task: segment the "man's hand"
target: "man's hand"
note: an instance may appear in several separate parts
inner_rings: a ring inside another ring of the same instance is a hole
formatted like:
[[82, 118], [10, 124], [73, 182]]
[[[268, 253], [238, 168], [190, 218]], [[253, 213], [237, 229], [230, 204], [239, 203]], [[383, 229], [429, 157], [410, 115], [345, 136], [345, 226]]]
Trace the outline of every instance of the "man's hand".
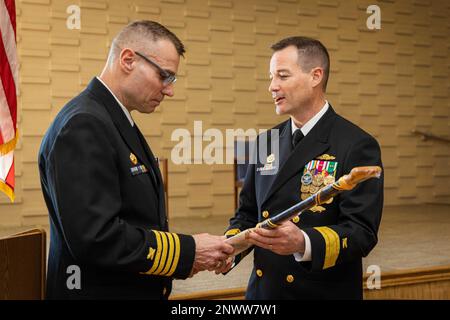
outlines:
[[303, 234], [299, 228], [289, 220], [282, 223], [279, 227], [272, 229], [257, 228], [248, 234], [248, 241], [255, 245], [272, 251], [275, 253], [282, 255], [289, 255], [295, 253], [304, 253], [305, 247], [305, 242]]
[[198, 272], [205, 270], [212, 271], [226, 265], [226, 261], [231, 254], [233, 253], [234, 249], [232, 246], [223, 241], [227, 238], [224, 236], [216, 236], [205, 233], [203, 234], [192, 235], [195, 241], [196, 247], [195, 258], [193, 268], [191, 272], [191, 277]]
[[234, 259], [233, 257], [229, 257], [226, 261], [221, 264], [221, 266], [215, 270], [215, 274], [225, 273], [229, 271], [231, 269]]

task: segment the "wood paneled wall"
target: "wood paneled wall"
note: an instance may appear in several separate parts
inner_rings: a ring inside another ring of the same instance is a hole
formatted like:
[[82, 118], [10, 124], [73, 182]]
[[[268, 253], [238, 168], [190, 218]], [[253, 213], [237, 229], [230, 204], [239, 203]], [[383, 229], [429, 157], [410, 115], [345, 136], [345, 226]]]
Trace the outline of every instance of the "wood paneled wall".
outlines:
[[[18, 49], [20, 65], [19, 124], [21, 136], [16, 155], [17, 184], [15, 204], [9, 204], [5, 196], [0, 195], [0, 226], [47, 224], [47, 213], [41, 193], [37, 165], [37, 153], [43, 135], [49, 124], [63, 105], [86, 86], [90, 79], [102, 70], [111, 40], [124, 25], [135, 19], [152, 19], [163, 23], [172, 30], [185, 42], [187, 49], [186, 59], [182, 61], [174, 97], [166, 102], [151, 116], [133, 114], [157, 156], [169, 158], [172, 147], [177, 143], [170, 140], [174, 128], [186, 128], [193, 132], [193, 121], [203, 120], [203, 130], [216, 127], [224, 132], [227, 128], [258, 129], [269, 128], [285, 119], [274, 114], [274, 107], [268, 90], [268, 64], [271, 54], [270, 45], [277, 40], [290, 35], [305, 35], [320, 39], [329, 49], [332, 61], [328, 93], [327, 97], [336, 110], [375, 136], [381, 144], [385, 169], [386, 205], [436, 202], [450, 203], [450, 188], [449, 145], [438, 141], [424, 141], [410, 132], [415, 128], [449, 138], [449, 91], [450, 43], [448, 18], [450, 11], [449, 2], [436, 0], [375, 1], [297, 0], [137, 0], [83, 1], [17, 0]], [[169, 187], [170, 216], [204, 216], [233, 213], [233, 182], [232, 165], [175, 165], [169, 161]], [[381, 8], [381, 30], [368, 30], [366, 8], [374, 2]], [[81, 8], [81, 30], [70, 30], [66, 27], [67, 9], [73, 3]]]

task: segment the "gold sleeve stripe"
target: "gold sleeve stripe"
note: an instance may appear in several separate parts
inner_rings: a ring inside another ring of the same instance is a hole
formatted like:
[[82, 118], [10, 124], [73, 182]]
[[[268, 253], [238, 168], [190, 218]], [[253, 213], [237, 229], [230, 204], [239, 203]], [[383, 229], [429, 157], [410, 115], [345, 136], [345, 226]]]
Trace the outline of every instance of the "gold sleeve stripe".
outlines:
[[171, 234], [173, 235], [175, 242], [175, 250], [174, 259], [171, 267], [168, 273], [167, 272], [167, 276], [171, 276], [175, 271], [179, 261], [180, 253], [180, 241], [178, 235], [175, 233]]
[[340, 239], [338, 234], [332, 229], [328, 227], [315, 227], [316, 230], [320, 232], [323, 237], [325, 241], [325, 257], [324, 262], [323, 269], [326, 269], [335, 266], [340, 250]]
[[151, 268], [146, 272], [144, 273], [149, 274], [153, 274], [153, 273], [156, 269], [159, 263], [162, 249], [161, 245], [161, 241], [160, 234], [158, 231], [152, 230], [154, 232], [157, 244], [157, 247], [156, 256], [154, 260], [154, 262]]
[[158, 267], [155, 271], [154, 273], [155, 275], [159, 275], [165, 266], [166, 262], [167, 255], [168, 253], [168, 249], [167, 236], [165, 232], [160, 232], [160, 233], [162, 240], [162, 253], [160, 262]]
[[169, 270], [171, 265], [172, 265], [174, 253], [174, 242], [173, 235], [170, 233], [166, 233], [168, 239], [169, 245], [169, 250], [168, 254], [167, 261], [164, 268], [160, 274], [161, 275], [165, 275]]
[[235, 229], [231, 229], [226, 232], [225, 235], [228, 236], [233, 236], [241, 232], [240, 231], [240, 230], [236, 228]]

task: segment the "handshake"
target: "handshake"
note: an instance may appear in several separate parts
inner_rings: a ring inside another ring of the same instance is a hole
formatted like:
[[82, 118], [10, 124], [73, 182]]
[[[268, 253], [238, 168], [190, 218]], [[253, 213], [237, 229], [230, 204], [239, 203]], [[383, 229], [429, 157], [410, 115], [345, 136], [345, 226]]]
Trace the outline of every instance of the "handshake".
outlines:
[[195, 252], [195, 257], [191, 273], [189, 277], [193, 276], [197, 273], [204, 270], [213, 271], [217, 274], [227, 272], [232, 266], [234, 247], [225, 242], [227, 236], [218, 236], [205, 233], [193, 235], [196, 247]]
[[228, 272], [231, 268], [234, 260], [233, 257], [252, 245], [260, 247], [280, 255], [290, 255], [296, 253], [304, 254], [305, 250], [305, 238], [301, 230], [291, 220], [287, 220], [280, 223], [276, 229], [254, 228], [248, 229], [242, 232], [226, 241], [226, 236], [221, 236], [211, 235], [206, 233], [193, 235], [196, 247], [195, 252], [195, 257], [192, 270], [190, 276], [191, 277], [200, 271], [208, 270], [209, 271], [215, 271], [216, 274]]

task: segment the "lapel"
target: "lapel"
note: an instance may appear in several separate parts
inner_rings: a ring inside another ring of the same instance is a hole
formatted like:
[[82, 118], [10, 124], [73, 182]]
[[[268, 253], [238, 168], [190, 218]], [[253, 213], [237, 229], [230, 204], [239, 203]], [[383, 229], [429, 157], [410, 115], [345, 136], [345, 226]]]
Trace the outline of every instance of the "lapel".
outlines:
[[[159, 164], [158, 164], [154, 155], [150, 147], [146, 141], [145, 138], [137, 126], [136, 127], [138, 136], [142, 143], [140, 144], [143, 146], [151, 165], [151, 169], [155, 175], [157, 182], [155, 187], [158, 191], [159, 207], [159, 213], [166, 213], [165, 203], [165, 199], [164, 188], [161, 173], [159, 169]], [[168, 228], [165, 214], [160, 214], [160, 223], [164, 231], [168, 229]]]
[[160, 186], [162, 182], [162, 179], [161, 174], [159, 168], [159, 164], [158, 164], [154, 155], [150, 147], [149, 146], [140, 130], [135, 123], [137, 133], [141, 143], [147, 156], [150, 161], [151, 168], [152, 168], [156, 178], [158, 186]]
[[[99, 98], [111, 117], [122, 138], [134, 154], [139, 160], [142, 163], [148, 168], [154, 168], [150, 162], [150, 159], [154, 159], [154, 157], [146, 157], [143, 145], [139, 140], [138, 135], [135, 130], [131, 125], [120, 106], [116, 100], [109, 91], [97, 78], [93, 78], [88, 86], [88, 90], [92, 92], [96, 98]], [[150, 178], [156, 190], [159, 190], [157, 183], [150, 173]]]
[[[328, 110], [319, 121], [294, 149], [290, 154], [289, 152], [286, 160], [275, 177], [272, 184], [268, 190], [260, 205], [262, 205], [293, 176], [299, 173], [309, 161], [320, 155], [329, 148], [328, 139], [330, 131], [336, 117], [336, 114], [330, 105]], [[289, 135], [289, 139], [284, 139], [287, 140], [291, 141], [291, 132], [284, 131], [285, 134]], [[290, 125], [285, 127], [290, 129]], [[281, 142], [280, 144], [280, 154], [281, 152]]]
[[[292, 135], [290, 134], [291, 130], [291, 123], [290, 119], [286, 120], [280, 127], [279, 141], [278, 142], [279, 147], [279, 151], [276, 155], [277, 160], [278, 172], [272, 175], [268, 175], [264, 177], [264, 185], [269, 186], [269, 188], [262, 189], [258, 196], [259, 200], [265, 199], [266, 195], [271, 189], [271, 187], [277, 176], [279, 172], [288, 158], [292, 150]], [[260, 159], [259, 164], [265, 163], [265, 159]], [[268, 132], [272, 133], [273, 129]], [[272, 134], [269, 135], [273, 138]], [[258, 202], [261, 203], [261, 201]]]

